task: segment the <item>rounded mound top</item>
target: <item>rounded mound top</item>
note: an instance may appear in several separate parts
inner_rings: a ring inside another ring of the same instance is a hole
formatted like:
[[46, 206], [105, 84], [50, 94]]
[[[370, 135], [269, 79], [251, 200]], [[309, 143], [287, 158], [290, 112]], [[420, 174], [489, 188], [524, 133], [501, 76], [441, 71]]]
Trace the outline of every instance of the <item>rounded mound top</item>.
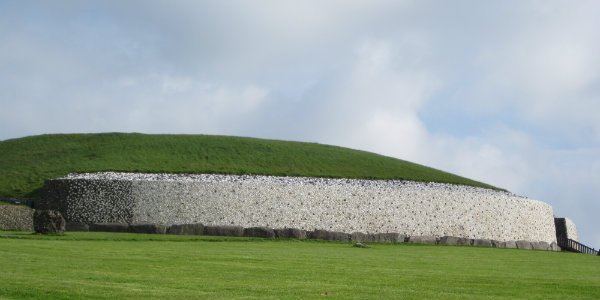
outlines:
[[417, 164], [368, 152], [321, 144], [226, 136], [196, 135], [153, 135], [133, 133], [104, 133], [100, 134], [57, 134], [36, 136], [0, 141], [0, 196], [17, 197], [39, 197], [45, 179], [61, 177], [71, 173], [85, 173], [113, 171], [117, 172], [211, 174], [255, 175], [390, 180], [404, 180], [455, 184], [493, 189], [498, 189], [483, 183]]

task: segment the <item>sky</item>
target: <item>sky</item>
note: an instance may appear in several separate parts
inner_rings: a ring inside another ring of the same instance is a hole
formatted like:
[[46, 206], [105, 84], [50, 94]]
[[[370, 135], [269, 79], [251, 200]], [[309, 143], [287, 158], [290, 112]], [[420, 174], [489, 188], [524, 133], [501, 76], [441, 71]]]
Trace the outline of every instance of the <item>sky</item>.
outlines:
[[600, 1], [528, 1], [428, 1], [354, 0], [309, 1], [149, 1], [34, 1], [0, 0], [0, 140], [49, 133], [116, 132], [214, 134], [315, 142], [365, 150], [419, 163], [497, 186], [552, 205], [555, 215], [572, 219], [577, 226], [580, 242], [599, 249], [600, 233], [596, 216], [600, 211], [600, 23]]

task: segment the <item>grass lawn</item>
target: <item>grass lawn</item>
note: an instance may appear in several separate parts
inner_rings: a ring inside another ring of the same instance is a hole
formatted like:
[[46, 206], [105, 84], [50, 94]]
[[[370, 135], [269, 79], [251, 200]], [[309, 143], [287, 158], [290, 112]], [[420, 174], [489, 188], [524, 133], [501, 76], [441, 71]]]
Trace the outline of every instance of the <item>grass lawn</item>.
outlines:
[[109, 171], [160, 173], [208, 173], [351, 178], [382, 179], [401, 179], [418, 181], [450, 183], [493, 188], [489, 185], [435, 169], [402, 160], [367, 152], [320, 144], [224, 136], [196, 135], [158, 135], [111, 133], [98, 134], [63, 134], [43, 135], [0, 141], [0, 197], [40, 197], [44, 179], [66, 176], [70, 173]]
[[600, 299], [600, 257], [590, 255], [509, 249], [401, 244], [370, 244], [371, 248], [365, 249], [352, 247], [350, 243], [303, 240], [267, 240], [269, 239], [103, 233], [68, 233], [62, 236], [44, 236], [23, 232], [2, 231], [0, 235], [0, 299], [289, 299], [427, 299]]

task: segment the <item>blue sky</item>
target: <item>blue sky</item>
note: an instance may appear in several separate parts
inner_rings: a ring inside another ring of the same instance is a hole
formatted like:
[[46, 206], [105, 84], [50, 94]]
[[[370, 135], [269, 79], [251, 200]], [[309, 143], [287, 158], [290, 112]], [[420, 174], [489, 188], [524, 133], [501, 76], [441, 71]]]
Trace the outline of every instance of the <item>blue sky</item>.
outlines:
[[1, 1], [0, 5], [0, 140], [47, 133], [102, 132], [184, 133], [232, 135], [316, 142], [367, 150], [420, 163], [485, 182], [552, 205], [556, 215], [570, 217], [577, 225], [581, 242], [599, 248], [600, 236], [595, 216], [600, 210], [600, 20], [600, 1], [136, 1]]

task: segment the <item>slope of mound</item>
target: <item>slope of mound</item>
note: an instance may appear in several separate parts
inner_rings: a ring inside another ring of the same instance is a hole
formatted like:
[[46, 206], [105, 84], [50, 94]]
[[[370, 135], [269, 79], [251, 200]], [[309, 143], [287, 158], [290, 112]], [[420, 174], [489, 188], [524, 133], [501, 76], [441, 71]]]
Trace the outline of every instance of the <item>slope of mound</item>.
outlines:
[[0, 196], [13, 197], [35, 197], [40, 195], [44, 179], [64, 176], [71, 173], [111, 171], [155, 173], [190, 173], [249, 174], [290, 176], [378, 179], [394, 179], [457, 184], [496, 189], [489, 185], [452, 174], [406, 161], [358, 150], [320, 144], [224, 136], [194, 135], [151, 135], [132, 133], [104, 133], [100, 134], [57, 134], [36, 136], [0, 141]]

